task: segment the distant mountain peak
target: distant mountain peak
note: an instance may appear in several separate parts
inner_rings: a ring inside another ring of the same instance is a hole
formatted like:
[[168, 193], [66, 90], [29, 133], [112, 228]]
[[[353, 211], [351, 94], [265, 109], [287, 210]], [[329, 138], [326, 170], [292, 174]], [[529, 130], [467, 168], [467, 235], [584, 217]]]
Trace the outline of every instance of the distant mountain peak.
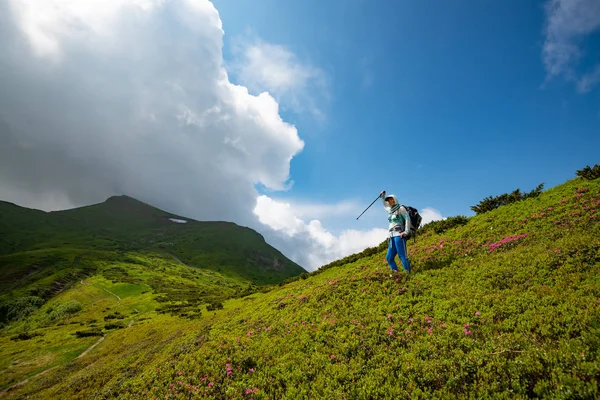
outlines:
[[147, 204], [130, 196], [126, 195], [122, 194], [124, 195], [115, 195], [110, 197], [105, 200], [105, 203], [116, 202], [135, 202], [144, 204], [148, 205]]
[[110, 197], [105, 200], [103, 204], [110, 206], [115, 206], [120, 209], [136, 209], [143, 210], [141, 209], [151, 210], [160, 214], [169, 215], [171, 213], [166, 212], [151, 205], [142, 201], [127, 195], [116, 195]]

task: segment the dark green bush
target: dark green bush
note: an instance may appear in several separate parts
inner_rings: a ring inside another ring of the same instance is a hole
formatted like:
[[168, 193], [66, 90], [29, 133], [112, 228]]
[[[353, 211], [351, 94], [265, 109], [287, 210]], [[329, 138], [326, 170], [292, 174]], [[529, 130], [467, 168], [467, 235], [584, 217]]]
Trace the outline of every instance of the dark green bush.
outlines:
[[52, 296], [52, 292], [50, 288], [46, 287], [35, 286], [37, 287], [30, 288], [28, 291], [29, 295], [32, 296], [39, 297], [47, 300], [48, 299]]
[[122, 319], [126, 317], [117, 311], [115, 311], [115, 312], [104, 317], [104, 320], [107, 321], [113, 319]]
[[91, 330], [80, 331], [76, 331], [75, 333], [76, 337], [80, 338], [84, 337], [97, 336], [103, 336], [103, 334], [101, 331], [95, 330], [89, 329]]
[[213, 311], [223, 309], [223, 305], [222, 302], [216, 302], [212, 303], [209, 303], [207, 306], [207, 311]]
[[18, 340], [20, 341], [25, 340], [29, 340], [35, 337], [39, 336], [43, 336], [43, 334], [39, 333], [25, 332], [23, 332], [11, 337], [11, 340], [17, 341]]
[[468, 222], [468, 218], [464, 216], [455, 216], [443, 220], [433, 221], [428, 223], [421, 228], [420, 232], [423, 233], [431, 231], [435, 232], [436, 234], [440, 234], [450, 229], [460, 226], [466, 225]]
[[78, 312], [83, 308], [80, 302], [72, 300], [57, 305], [51, 308], [46, 311], [50, 320], [52, 321], [56, 320], [60, 320], [70, 316]]
[[0, 322], [5, 323], [20, 320], [25, 318], [37, 310], [44, 304], [44, 300], [42, 298], [35, 296], [28, 296], [0, 304]]
[[120, 329], [125, 328], [125, 324], [123, 322], [119, 321], [114, 321], [116, 322], [109, 323], [104, 326], [104, 329], [108, 330], [113, 329]]
[[534, 198], [540, 195], [543, 189], [544, 184], [542, 183], [529, 193], [521, 193], [520, 189], [517, 189], [509, 194], [505, 193], [498, 196], [490, 196], [482, 200], [478, 205], [469, 207], [477, 214], [481, 214], [495, 209], [501, 206], [517, 202], [529, 198]]
[[599, 178], [600, 178], [600, 165], [596, 164], [593, 167], [587, 166], [585, 168], [576, 171], [577, 176], [581, 177], [581, 178], [589, 180], [593, 180]]

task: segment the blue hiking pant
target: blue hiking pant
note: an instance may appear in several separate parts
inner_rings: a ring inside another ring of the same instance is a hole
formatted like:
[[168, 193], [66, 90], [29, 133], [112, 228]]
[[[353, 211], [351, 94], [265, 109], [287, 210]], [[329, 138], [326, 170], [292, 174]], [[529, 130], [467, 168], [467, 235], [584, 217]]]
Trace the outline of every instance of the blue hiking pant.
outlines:
[[407, 238], [403, 238], [399, 236], [396, 236], [388, 239], [388, 250], [386, 258], [393, 272], [394, 271], [398, 271], [398, 267], [395, 261], [396, 254], [398, 254], [403, 266], [404, 270], [408, 272], [411, 272], [410, 262], [407, 255], [407, 251], [406, 244], [408, 240]]

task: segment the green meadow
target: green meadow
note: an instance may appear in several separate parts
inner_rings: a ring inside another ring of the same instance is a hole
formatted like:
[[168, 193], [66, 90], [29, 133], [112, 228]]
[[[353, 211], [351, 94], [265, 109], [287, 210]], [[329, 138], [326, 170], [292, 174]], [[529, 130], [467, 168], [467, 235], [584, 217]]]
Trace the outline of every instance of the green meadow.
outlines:
[[[11, 274], [11, 288], [2, 299], [22, 316], [5, 322], [1, 334], [2, 390], [28, 378], [27, 382], [3, 393], [4, 398], [147, 399], [288, 399], [508, 398], [593, 399], [600, 396], [600, 181], [577, 178], [528, 198], [468, 218], [460, 217], [424, 227], [408, 247], [414, 273], [391, 275], [385, 259], [385, 244], [329, 265], [311, 273], [296, 272], [276, 281], [259, 283], [210, 268], [195, 267], [193, 256], [176, 259], [157, 250], [107, 249], [89, 262], [82, 256], [78, 264], [52, 270], [49, 276], [26, 251], [1, 256], [16, 270], [25, 271], [18, 279]], [[58, 278], [66, 283], [58, 293], [43, 297]], [[105, 339], [83, 357], [77, 357], [101, 337]], [[25, 296], [43, 298], [43, 305], [34, 299], [16, 304]], [[44, 257], [67, 257], [50, 251]]]

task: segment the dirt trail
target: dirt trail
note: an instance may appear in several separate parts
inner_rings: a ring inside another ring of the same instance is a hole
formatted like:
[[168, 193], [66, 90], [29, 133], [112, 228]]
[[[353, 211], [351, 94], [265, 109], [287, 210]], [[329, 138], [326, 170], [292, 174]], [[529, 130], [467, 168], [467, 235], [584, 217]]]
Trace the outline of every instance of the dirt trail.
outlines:
[[[37, 377], [42, 375], [58, 367], [59, 366], [54, 366], [43, 371], [24, 380], [15, 384], [0, 392], [0, 397], [8, 393], [8, 392], [26, 384], [29, 380], [29, 379]], [[97, 345], [104, 340], [105, 336], [102, 336], [93, 344], [77, 357], [78, 358], [83, 357]]]
[[0, 396], [4, 396], [5, 395], [10, 391], [22, 386], [29, 381], [29, 379], [42, 375], [58, 367], [59, 366], [54, 366], [39, 373], [31, 377], [13, 385], [2, 391], [0, 391]]
[[170, 253], [166, 252], [163, 252], [168, 255], [176, 261], [182, 265], [187, 266], [187, 265], [174, 255]]
[[105, 338], [106, 337], [102, 336], [92, 345], [77, 357], [78, 358], [84, 357], [84, 356], [96, 346], [104, 340]]
[[86, 355], [91, 350], [98, 345], [104, 340], [104, 336], [101, 336], [94, 344], [87, 348], [84, 352], [77, 356], [77, 358], [80, 358]]
[[103, 290], [104, 290], [110, 294], [114, 296], [118, 299], [118, 303], [116, 304], [119, 304], [121, 300], [121, 298], [117, 295], [111, 292], [107, 289], [103, 288]]

